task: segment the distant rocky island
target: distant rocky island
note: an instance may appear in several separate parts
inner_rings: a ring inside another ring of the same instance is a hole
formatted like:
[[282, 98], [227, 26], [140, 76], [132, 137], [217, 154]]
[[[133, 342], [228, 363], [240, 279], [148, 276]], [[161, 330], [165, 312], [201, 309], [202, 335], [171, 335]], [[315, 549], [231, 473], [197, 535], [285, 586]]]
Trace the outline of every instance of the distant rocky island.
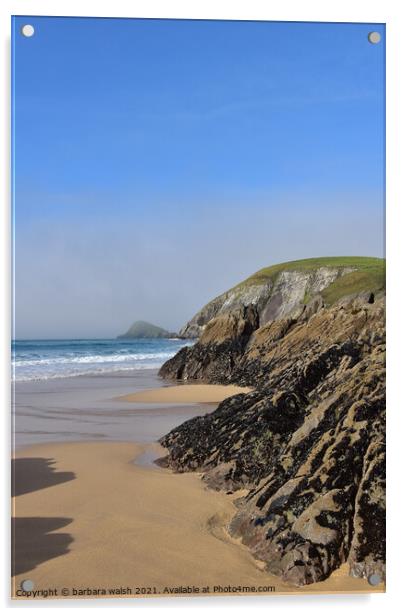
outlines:
[[173, 430], [159, 441], [169, 452], [159, 463], [179, 472], [202, 471], [204, 481], [213, 489], [231, 492], [246, 488], [247, 494], [236, 500], [237, 512], [231, 522], [229, 532], [243, 541], [257, 559], [265, 562], [268, 571], [297, 586], [323, 580], [343, 563], [348, 562], [351, 575], [356, 577], [385, 576], [385, 260], [365, 257], [332, 257], [290, 262], [266, 268], [213, 300], [198, 312], [180, 331], [181, 336], [200, 337], [195, 345], [183, 348], [160, 368], [160, 375], [170, 379], [250, 386], [254, 391], [226, 399], [212, 413], [189, 420]]
[[146, 338], [174, 338], [178, 337], [178, 334], [170, 332], [160, 327], [154, 325], [145, 321], [140, 320], [133, 323], [126, 333], [118, 336], [117, 339], [123, 339]]

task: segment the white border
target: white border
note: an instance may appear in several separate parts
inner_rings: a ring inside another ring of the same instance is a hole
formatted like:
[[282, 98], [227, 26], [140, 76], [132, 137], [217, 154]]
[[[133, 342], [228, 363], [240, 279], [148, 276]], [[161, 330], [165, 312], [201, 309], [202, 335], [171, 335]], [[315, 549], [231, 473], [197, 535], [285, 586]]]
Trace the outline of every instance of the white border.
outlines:
[[[400, 392], [401, 340], [400, 323], [402, 255], [400, 250], [402, 231], [402, 210], [398, 198], [398, 184], [402, 171], [402, 160], [397, 155], [397, 145], [402, 143], [401, 121], [402, 101], [400, 82], [402, 21], [399, 0], [334, 0], [330, 2], [315, 0], [242, 0], [179, 0], [107, 1], [71, 0], [22, 0], [16, 1], [4, 0], [0, 5], [0, 24], [2, 51], [1, 74], [2, 91], [1, 134], [5, 136], [0, 153], [3, 178], [9, 177], [10, 93], [10, 18], [11, 14], [28, 15], [129, 17], [150, 17], [304, 21], [369, 22], [386, 23], [387, 29], [387, 310], [387, 390], [388, 398], [387, 441], [388, 528], [387, 591], [386, 595], [342, 596], [287, 596], [187, 599], [148, 599], [59, 602], [33, 602], [23, 604], [9, 601], [9, 553], [3, 549], [0, 574], [3, 605], [9, 609], [22, 610], [26, 609], [59, 608], [78, 611], [90, 608], [105, 609], [126, 608], [153, 613], [162, 609], [169, 612], [179, 609], [229, 611], [235, 614], [251, 609], [293, 614], [334, 613], [346, 609], [378, 616], [379, 610], [390, 610], [399, 603], [398, 585], [402, 568], [399, 562], [400, 542], [401, 483], [399, 453], [402, 443]], [[5, 316], [1, 321], [2, 352], [0, 356], [3, 428], [2, 432], [4, 469], [1, 513], [3, 524], [3, 545], [9, 545], [8, 526], [9, 515], [8, 498], [10, 490], [8, 475], [9, 443], [9, 418], [10, 256], [10, 181], [1, 181], [3, 204], [0, 221], [1, 286]]]

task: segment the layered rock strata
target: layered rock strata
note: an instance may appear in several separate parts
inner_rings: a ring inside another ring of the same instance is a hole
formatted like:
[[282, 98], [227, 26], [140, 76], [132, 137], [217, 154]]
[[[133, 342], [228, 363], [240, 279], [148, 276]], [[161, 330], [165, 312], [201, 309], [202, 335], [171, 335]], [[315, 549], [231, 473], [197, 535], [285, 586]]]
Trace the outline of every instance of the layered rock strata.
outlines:
[[193, 347], [185, 347], [162, 367], [160, 374], [166, 378], [246, 385], [255, 388], [251, 393], [236, 395], [222, 402], [214, 412], [188, 421], [173, 430], [159, 441], [169, 452], [161, 462], [178, 472], [200, 471], [210, 488], [232, 492], [242, 488], [248, 489], [247, 495], [237, 500], [238, 510], [230, 525], [230, 532], [248, 546], [255, 557], [265, 562], [268, 571], [295, 585], [302, 585], [325, 579], [344, 562], [348, 561], [351, 575], [367, 578], [373, 574], [385, 577], [385, 344], [384, 297], [366, 293], [356, 297], [346, 297], [327, 309], [319, 296], [313, 297], [299, 314], [261, 322], [259, 309], [253, 304], [220, 314], [208, 322], [198, 342]]
[[197, 338], [202, 335], [207, 324], [217, 316], [227, 314], [247, 306], [253, 306], [258, 314], [260, 325], [264, 325], [270, 321], [285, 318], [299, 318], [306, 305], [314, 296], [327, 304], [332, 304], [335, 299], [349, 293], [358, 293], [369, 290], [379, 290], [383, 285], [385, 263], [383, 259], [350, 257], [345, 259], [339, 258], [310, 259], [281, 264], [260, 270], [244, 281], [215, 298], [198, 311], [180, 331], [180, 336], [184, 338]]

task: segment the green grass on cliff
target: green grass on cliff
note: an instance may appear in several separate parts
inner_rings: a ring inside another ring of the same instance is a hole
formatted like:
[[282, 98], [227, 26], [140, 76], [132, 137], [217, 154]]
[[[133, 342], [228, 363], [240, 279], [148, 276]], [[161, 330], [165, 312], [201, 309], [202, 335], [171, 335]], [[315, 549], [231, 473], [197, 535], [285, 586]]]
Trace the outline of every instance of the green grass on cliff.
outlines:
[[385, 289], [385, 263], [382, 267], [374, 268], [368, 271], [357, 271], [346, 274], [336, 280], [330, 285], [322, 291], [322, 295], [325, 302], [328, 306], [332, 304], [342, 297], [353, 294], [365, 291], [371, 291], [376, 292]]
[[345, 268], [352, 267], [357, 269], [353, 272], [343, 275], [326, 288], [322, 293], [325, 302], [329, 305], [344, 296], [364, 291], [378, 291], [385, 288], [385, 259], [370, 257], [322, 257], [286, 262], [261, 269], [247, 279], [235, 286], [232, 290], [240, 290], [252, 285], [264, 284], [270, 279], [274, 282], [278, 275], [285, 271], [294, 271], [301, 272], [314, 270], [323, 267], [340, 267]]

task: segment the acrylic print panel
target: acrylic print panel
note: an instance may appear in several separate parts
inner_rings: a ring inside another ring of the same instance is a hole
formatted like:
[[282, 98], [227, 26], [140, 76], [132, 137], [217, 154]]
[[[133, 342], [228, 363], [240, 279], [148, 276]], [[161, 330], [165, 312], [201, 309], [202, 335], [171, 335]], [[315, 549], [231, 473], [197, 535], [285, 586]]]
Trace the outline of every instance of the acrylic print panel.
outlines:
[[384, 86], [385, 27], [381, 24], [299, 23], [28, 17], [13, 18], [13, 205], [14, 211], [13, 448], [12, 593], [17, 599], [291, 593], [382, 592], [385, 584], [384, 435]]

